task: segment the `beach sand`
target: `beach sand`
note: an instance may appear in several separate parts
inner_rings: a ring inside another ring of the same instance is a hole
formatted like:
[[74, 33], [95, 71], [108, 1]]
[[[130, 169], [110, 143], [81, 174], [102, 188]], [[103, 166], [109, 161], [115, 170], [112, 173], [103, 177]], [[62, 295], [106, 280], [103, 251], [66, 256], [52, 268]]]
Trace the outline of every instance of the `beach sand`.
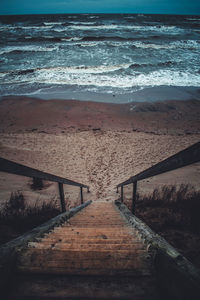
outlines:
[[[89, 185], [91, 193], [84, 192], [84, 200], [105, 200], [112, 201], [120, 196], [116, 192], [116, 185], [141, 171], [187, 147], [200, 140], [200, 101], [171, 101], [148, 103], [112, 104], [93, 102], [87, 102], [71, 100], [44, 100], [22, 97], [5, 97], [0, 102], [0, 156], [31, 167], [76, 181]], [[30, 187], [32, 179], [4, 173], [0, 173], [0, 198], [2, 203], [8, 200], [11, 192], [19, 190], [23, 191], [26, 201], [30, 203], [40, 202], [58, 198], [57, 184], [48, 182], [42, 191], [32, 191]], [[151, 191], [155, 186], [166, 184], [173, 184], [190, 183], [199, 189], [200, 164], [196, 164], [143, 181], [138, 184], [139, 192], [144, 193]], [[80, 203], [80, 188], [65, 185], [65, 197], [69, 206]], [[125, 197], [131, 197], [132, 186], [125, 187]]]

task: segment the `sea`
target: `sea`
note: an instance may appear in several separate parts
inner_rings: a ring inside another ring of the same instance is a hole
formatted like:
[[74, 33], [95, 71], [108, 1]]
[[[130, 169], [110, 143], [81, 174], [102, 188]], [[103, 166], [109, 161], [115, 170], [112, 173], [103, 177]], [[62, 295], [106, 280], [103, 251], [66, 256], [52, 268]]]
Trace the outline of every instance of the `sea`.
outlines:
[[135, 101], [175, 100], [200, 99], [200, 16], [125, 14], [56, 14], [49, 15], [0, 16], [0, 96], [17, 95], [25, 95], [38, 98], [49, 99], [71, 99], [120, 103], [126, 103]]

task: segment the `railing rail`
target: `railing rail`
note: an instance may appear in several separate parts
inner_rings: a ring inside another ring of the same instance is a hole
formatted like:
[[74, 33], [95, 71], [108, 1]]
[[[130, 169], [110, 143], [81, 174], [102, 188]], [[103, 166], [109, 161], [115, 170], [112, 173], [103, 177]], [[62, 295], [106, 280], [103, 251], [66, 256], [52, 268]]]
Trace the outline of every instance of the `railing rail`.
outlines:
[[83, 202], [83, 194], [82, 190], [83, 188], [87, 188], [88, 193], [89, 191], [89, 186], [64, 178], [48, 173], [17, 163], [3, 158], [0, 158], [0, 171], [3, 172], [19, 175], [34, 178], [40, 178], [38, 179], [46, 180], [59, 183], [58, 184], [60, 197], [62, 213], [66, 211], [64, 196], [63, 184], [66, 184], [80, 187], [81, 201], [82, 204]]
[[132, 210], [133, 214], [135, 211], [135, 203], [137, 187], [137, 182], [141, 180], [161, 174], [167, 172], [186, 166], [200, 161], [200, 142], [197, 142], [191, 146], [162, 161], [143, 171], [131, 177], [127, 180], [117, 185], [117, 191], [118, 193], [118, 188], [121, 187], [121, 200], [123, 203], [123, 188], [124, 186], [129, 184], [133, 184]]

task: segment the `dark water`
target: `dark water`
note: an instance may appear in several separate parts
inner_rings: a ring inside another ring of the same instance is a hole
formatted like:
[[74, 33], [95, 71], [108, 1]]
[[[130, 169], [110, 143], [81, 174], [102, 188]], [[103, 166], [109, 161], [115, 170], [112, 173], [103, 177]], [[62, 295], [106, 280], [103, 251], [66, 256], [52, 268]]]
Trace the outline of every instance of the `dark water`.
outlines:
[[[200, 83], [200, 16], [134, 15], [123, 14], [119, 15], [98, 15], [86, 14], [84, 15], [45, 15], [0, 17], [0, 78], [1, 84], [0, 95], [28, 95], [46, 98], [64, 98], [105, 100], [115, 102], [125, 102], [144, 99], [152, 100], [163, 96], [184, 98], [184, 95], [198, 98], [198, 90]], [[137, 99], [138, 95], [142, 95]]]

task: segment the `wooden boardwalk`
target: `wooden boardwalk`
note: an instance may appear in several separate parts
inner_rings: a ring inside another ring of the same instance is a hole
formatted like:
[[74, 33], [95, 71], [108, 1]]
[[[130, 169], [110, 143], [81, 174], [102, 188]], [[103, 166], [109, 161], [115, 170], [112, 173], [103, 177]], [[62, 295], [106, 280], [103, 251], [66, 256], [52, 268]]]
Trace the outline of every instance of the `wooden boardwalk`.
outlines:
[[[138, 181], [200, 161], [200, 141], [161, 162], [117, 185], [117, 189], [121, 187], [121, 201], [109, 202], [103, 201], [83, 202], [83, 188], [87, 188], [89, 193], [89, 186], [34, 169], [0, 157], [0, 171], [58, 182], [62, 213], [56, 217], [19, 237], [0, 247], [0, 295], [3, 300], [28, 299], [44, 299], [89, 300], [93, 299], [152, 300], [160, 299], [169, 300], [200, 300], [200, 271], [162, 238], [151, 230], [148, 226], [134, 215], [135, 211], [136, 190]], [[66, 212], [63, 183], [80, 187], [81, 205]], [[123, 186], [133, 183], [132, 214], [123, 203]]]
[[18, 258], [17, 269], [18, 274], [13, 294], [13, 298], [28, 299], [31, 295], [32, 299], [142, 299], [157, 299], [156, 282], [152, 265], [152, 260], [143, 242], [136, 231], [126, 220], [113, 202], [94, 202], [82, 210], [59, 227], [55, 227], [53, 231], [44, 235], [44, 237], [28, 244], [28, 247], [21, 252]]

